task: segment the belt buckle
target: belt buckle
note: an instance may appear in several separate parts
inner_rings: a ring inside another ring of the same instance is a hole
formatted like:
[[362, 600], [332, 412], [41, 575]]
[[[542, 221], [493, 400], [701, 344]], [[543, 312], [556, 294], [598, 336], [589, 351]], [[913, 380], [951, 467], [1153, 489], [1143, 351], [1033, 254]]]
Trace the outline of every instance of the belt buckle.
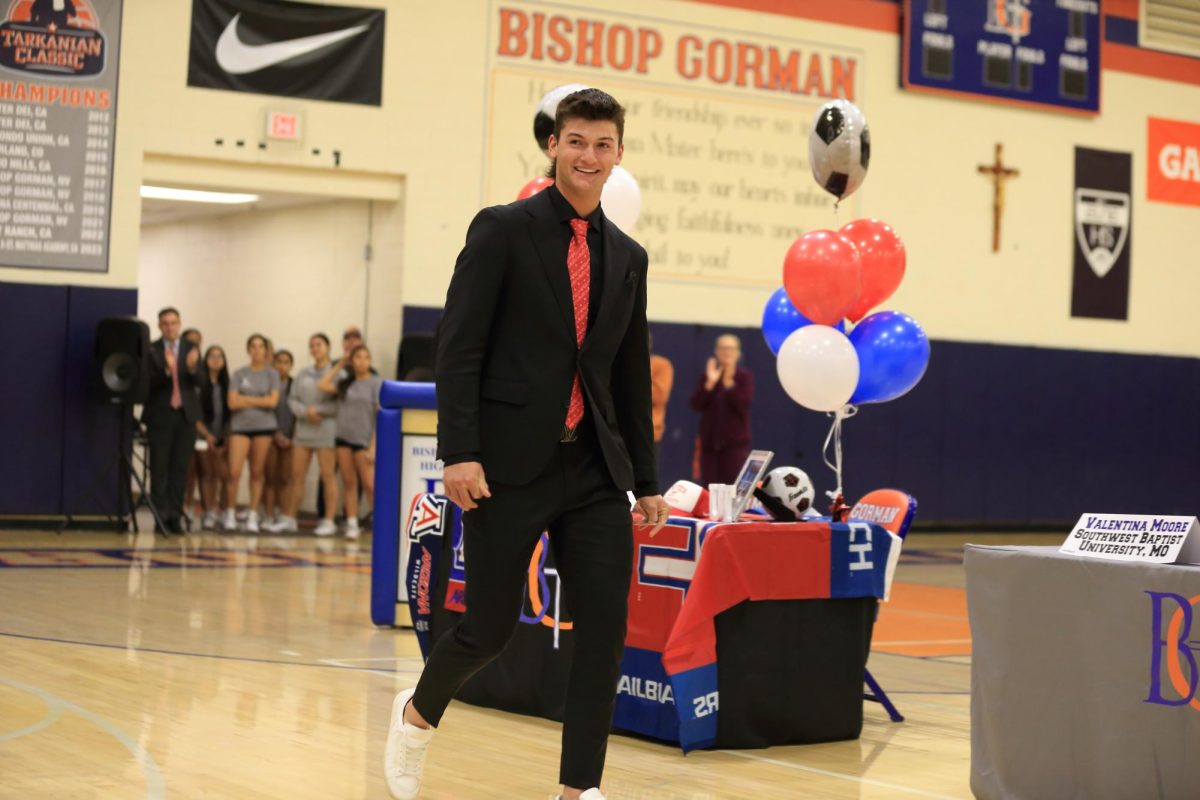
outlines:
[[578, 439], [578, 425], [573, 428], [568, 427], [564, 424], [559, 442], [562, 443], [575, 443]]

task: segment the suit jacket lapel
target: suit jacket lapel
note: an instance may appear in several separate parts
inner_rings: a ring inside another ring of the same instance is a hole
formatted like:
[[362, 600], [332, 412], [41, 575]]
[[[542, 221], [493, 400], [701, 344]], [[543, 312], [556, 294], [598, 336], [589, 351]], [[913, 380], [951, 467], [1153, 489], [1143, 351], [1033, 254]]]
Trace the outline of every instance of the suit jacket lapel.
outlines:
[[565, 326], [566, 331], [574, 342], [575, 331], [573, 303], [567, 266], [562, 260], [557, 242], [561, 236], [560, 223], [554, 217], [549, 195], [540, 198], [541, 202], [530, 205], [530, 212], [533, 219], [530, 228], [530, 234], [543, 266], [543, 270]]
[[603, 225], [604, 248], [603, 257], [604, 280], [602, 294], [596, 312], [596, 321], [592, 324], [584, 342], [585, 347], [592, 338], [593, 332], [600, 330], [604, 315], [613, 307], [615, 298], [624, 286], [627, 251], [621, 246], [613, 231], [613, 223], [605, 218]]

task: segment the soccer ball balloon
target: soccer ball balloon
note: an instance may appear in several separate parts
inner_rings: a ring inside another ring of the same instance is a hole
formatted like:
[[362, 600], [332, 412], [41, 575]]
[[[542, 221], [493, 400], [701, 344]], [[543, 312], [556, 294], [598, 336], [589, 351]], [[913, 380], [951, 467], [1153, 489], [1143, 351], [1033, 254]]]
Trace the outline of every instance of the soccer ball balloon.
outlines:
[[812, 172], [817, 183], [840, 201], [854, 192], [866, 177], [870, 156], [870, 141], [868, 125], [862, 111], [848, 101], [840, 99], [829, 102], [822, 106], [812, 123], [809, 138], [809, 155]]
[[585, 85], [572, 83], [559, 86], [546, 93], [539, 102], [535, 114], [533, 129], [534, 135], [540, 149], [548, 156], [548, 139], [554, 132], [555, 115], [559, 102], [568, 95], [587, 88]]
[[760, 498], [767, 509], [778, 519], [790, 514], [792, 519], [800, 519], [810, 515], [815, 496], [815, 490], [807, 474], [802, 470], [795, 467], [785, 466], [776, 468], [767, 473], [760, 487]]

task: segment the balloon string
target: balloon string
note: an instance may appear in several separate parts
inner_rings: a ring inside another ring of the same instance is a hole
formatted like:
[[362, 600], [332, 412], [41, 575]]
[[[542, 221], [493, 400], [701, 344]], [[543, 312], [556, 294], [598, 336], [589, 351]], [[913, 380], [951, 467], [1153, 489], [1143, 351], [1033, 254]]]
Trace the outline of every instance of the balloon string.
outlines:
[[[842, 472], [843, 462], [841, 437], [843, 420], [855, 416], [858, 410], [856, 406], [846, 405], [833, 413], [834, 419], [822, 449], [822, 457], [825, 464], [835, 473], [837, 485], [835, 490], [826, 492], [831, 499], [835, 499], [843, 494], [843, 483]], [[828, 455], [831, 442], [833, 443], [834, 455], [834, 463], [830, 462]]]

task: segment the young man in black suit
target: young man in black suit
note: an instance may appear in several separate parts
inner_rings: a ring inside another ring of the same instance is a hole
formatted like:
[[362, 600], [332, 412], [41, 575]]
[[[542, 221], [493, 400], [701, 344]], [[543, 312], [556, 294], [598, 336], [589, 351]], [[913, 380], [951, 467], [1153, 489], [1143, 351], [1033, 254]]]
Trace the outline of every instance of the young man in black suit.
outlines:
[[503, 649], [517, 625], [528, 562], [543, 529], [548, 531], [574, 624], [575, 643], [564, 714], [560, 776], [565, 800], [604, 798], [599, 789], [623, 649], [632, 558], [631, 518], [626, 490], [633, 490], [641, 517], [661, 528], [669, 510], [658, 489], [653, 444], [646, 294], [647, 252], [605, 218], [599, 203], [604, 182], [621, 159], [624, 109], [606, 93], [587, 88], [561, 100], [549, 148], [555, 185], [528, 199], [482, 210], [473, 221], [454, 270], [437, 339], [438, 444], [447, 496], [462, 508], [467, 565], [466, 612], [454, 629], [439, 637], [417, 687], [395, 697], [385, 759], [386, 777], [393, 798], [417, 798], [426, 746], [457, 688]]
[[157, 324], [163, 336], [152, 344], [149, 394], [143, 408], [142, 420], [146, 427], [150, 453], [151, 499], [170, 532], [181, 533], [185, 482], [189, 465], [194, 454], [197, 421], [201, 413], [197, 388], [199, 381], [199, 350], [191, 341], [180, 338], [181, 324], [179, 311], [168, 306], [159, 312]]

